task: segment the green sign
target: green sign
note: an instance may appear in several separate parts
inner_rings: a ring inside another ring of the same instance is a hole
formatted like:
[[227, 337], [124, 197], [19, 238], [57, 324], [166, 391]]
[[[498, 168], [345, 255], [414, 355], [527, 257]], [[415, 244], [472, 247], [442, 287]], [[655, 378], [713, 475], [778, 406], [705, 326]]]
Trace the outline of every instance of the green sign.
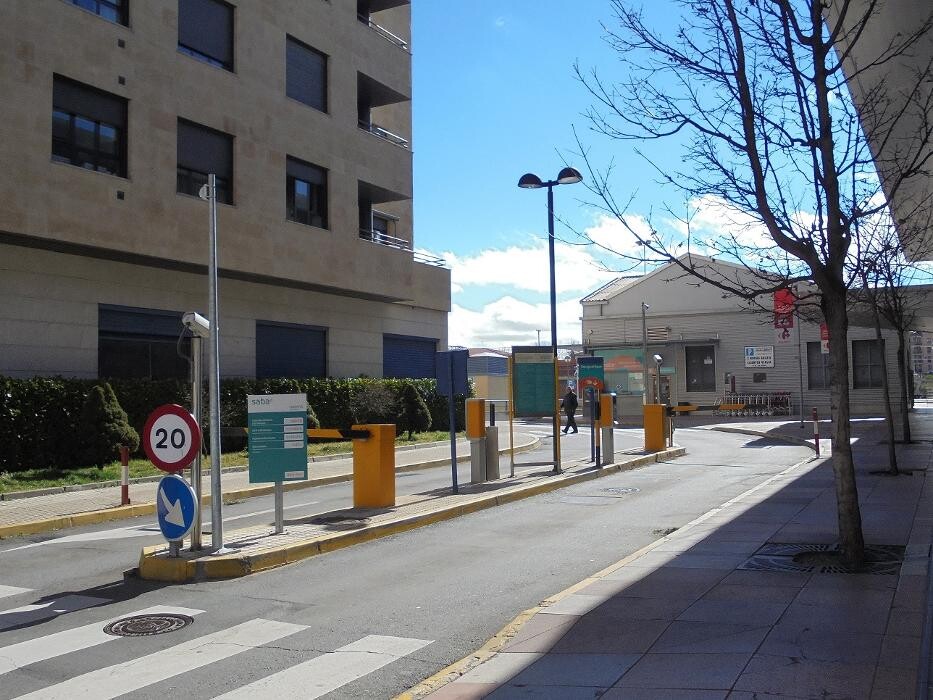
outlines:
[[248, 409], [248, 433], [249, 483], [265, 483], [307, 479], [307, 398], [305, 394], [278, 394], [274, 395], [247, 395]]
[[513, 347], [512, 396], [515, 416], [533, 417], [542, 416], [553, 416], [557, 408], [554, 358], [550, 349], [538, 346], [529, 347]]

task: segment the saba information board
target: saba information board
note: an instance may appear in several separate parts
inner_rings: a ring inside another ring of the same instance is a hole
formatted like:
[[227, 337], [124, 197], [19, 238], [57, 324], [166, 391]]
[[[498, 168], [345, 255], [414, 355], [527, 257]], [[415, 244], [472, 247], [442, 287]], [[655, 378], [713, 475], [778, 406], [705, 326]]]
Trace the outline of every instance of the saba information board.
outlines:
[[307, 398], [305, 394], [276, 394], [272, 395], [247, 395], [249, 474], [249, 483], [266, 483], [307, 479]]

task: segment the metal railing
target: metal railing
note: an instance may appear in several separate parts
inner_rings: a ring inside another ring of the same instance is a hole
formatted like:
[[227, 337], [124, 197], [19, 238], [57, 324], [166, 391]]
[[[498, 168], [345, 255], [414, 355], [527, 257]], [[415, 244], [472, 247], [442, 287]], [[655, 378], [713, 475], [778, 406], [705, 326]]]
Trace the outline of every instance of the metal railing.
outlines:
[[378, 231], [360, 228], [359, 233], [360, 238], [373, 243], [411, 252], [414, 261], [439, 267], [445, 267], [445, 262], [442, 258], [420, 251], [414, 250], [409, 242], [404, 239], [398, 238]]
[[407, 51], [408, 49], [408, 43], [403, 39], [381, 26], [372, 21], [372, 19], [366, 15], [358, 14], [358, 18], [361, 23], [365, 24], [386, 40]]
[[398, 135], [370, 122], [361, 119], [358, 123], [360, 128], [378, 137], [407, 149], [409, 145], [409, 141]]

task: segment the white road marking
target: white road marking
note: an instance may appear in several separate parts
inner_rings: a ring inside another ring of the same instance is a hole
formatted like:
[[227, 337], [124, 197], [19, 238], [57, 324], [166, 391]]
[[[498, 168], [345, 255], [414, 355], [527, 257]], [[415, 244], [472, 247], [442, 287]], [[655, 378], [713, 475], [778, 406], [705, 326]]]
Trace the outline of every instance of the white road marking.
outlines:
[[2, 598], [17, 595], [23, 593], [29, 592], [34, 589], [16, 587], [12, 586], [0, 585], [0, 598]]
[[201, 614], [204, 610], [190, 609], [181, 607], [160, 605], [131, 612], [112, 618], [0, 648], [0, 676], [22, 667], [119, 639], [119, 637], [104, 633], [103, 626], [128, 616], [172, 613], [193, 616]]
[[61, 598], [44, 603], [28, 605], [0, 612], [0, 631], [26, 624], [32, 623], [56, 617], [59, 615], [111, 602], [107, 599], [76, 595], [66, 595]]
[[418, 650], [432, 643], [432, 641], [388, 636], [370, 635], [355, 642], [239, 688], [221, 696], [215, 700], [239, 698], [281, 700], [310, 700], [320, 697]]
[[20, 700], [54, 700], [84, 698], [96, 700], [108, 700], [233, 656], [306, 629], [306, 626], [260, 619], [254, 619], [236, 626], [203, 636], [151, 654], [84, 674], [20, 697]]
[[[71, 535], [15, 547], [0, 551], [0, 554], [49, 545], [62, 544], [73, 542], [83, 542], [116, 539], [161, 535], [158, 525], [135, 525], [125, 527]], [[224, 522], [233, 521], [273, 513], [275, 509], [268, 509], [224, 518]], [[316, 504], [320, 501], [312, 501], [285, 506], [286, 509], [308, 506]], [[209, 527], [211, 522], [206, 522], [202, 527]], [[2, 597], [2, 587], [0, 587], [0, 597]]]

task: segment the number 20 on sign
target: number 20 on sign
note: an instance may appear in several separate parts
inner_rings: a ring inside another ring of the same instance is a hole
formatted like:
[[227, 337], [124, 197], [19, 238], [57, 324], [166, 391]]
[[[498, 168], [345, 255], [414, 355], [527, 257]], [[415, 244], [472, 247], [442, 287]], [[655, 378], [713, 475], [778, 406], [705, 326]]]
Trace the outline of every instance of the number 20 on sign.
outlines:
[[166, 404], [154, 410], [147, 419], [142, 436], [145, 453], [155, 466], [162, 470], [170, 473], [180, 471], [189, 465], [196, 455], [201, 445], [201, 431], [193, 416], [184, 408], [175, 404]]

